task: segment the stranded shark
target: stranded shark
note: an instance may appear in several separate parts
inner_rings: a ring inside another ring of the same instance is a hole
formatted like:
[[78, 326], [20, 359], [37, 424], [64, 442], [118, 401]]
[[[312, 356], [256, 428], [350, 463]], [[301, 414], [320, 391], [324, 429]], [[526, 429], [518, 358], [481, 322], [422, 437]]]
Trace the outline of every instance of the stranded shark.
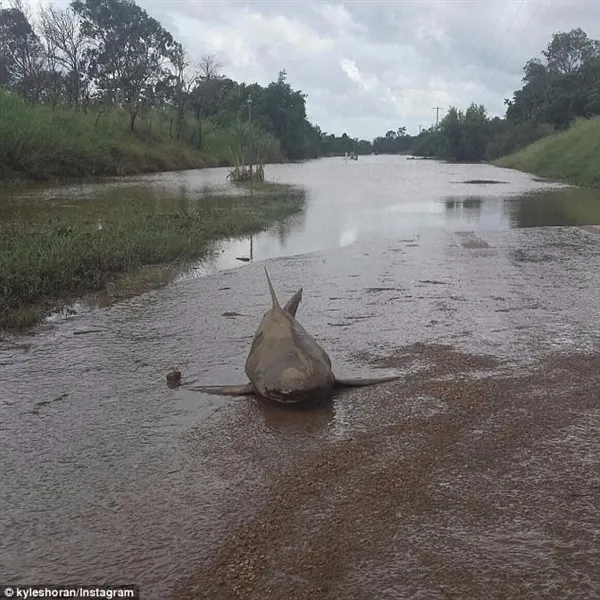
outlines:
[[250, 382], [240, 385], [200, 386], [187, 389], [218, 395], [235, 396], [257, 395], [284, 404], [295, 404], [310, 400], [322, 399], [330, 395], [335, 387], [367, 386], [394, 380], [400, 377], [396, 375], [379, 378], [340, 379], [335, 376], [332, 370], [331, 360], [326, 352], [295, 318], [298, 307], [302, 297], [302, 288], [297, 291], [281, 309], [279, 302], [265, 266], [265, 272], [271, 295], [272, 306], [264, 315], [254, 337], [245, 365], [245, 372]]

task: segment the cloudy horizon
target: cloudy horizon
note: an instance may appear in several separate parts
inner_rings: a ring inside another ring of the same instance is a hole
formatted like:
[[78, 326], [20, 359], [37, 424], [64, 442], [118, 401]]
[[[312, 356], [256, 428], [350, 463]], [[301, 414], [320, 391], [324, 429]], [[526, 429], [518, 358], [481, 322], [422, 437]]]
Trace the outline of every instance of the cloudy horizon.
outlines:
[[[472, 102], [485, 105], [491, 116], [504, 116], [504, 100], [522, 85], [523, 66], [531, 58], [539, 57], [555, 33], [581, 27], [591, 38], [600, 39], [600, 0], [520, 0], [477, 1], [407, 0], [392, 2], [344, 2], [152, 0], [137, 0], [138, 4], [163, 25], [186, 48], [192, 60], [197, 61], [205, 54], [214, 54], [223, 66], [223, 74], [235, 80], [265, 85], [277, 78], [278, 72], [285, 69], [290, 86], [307, 94], [307, 118], [327, 133], [370, 139], [403, 126], [412, 134], [433, 124], [436, 118], [435, 107], [441, 107], [440, 119], [452, 105], [465, 109]], [[67, 5], [65, 0], [45, 0], [43, 4]]]

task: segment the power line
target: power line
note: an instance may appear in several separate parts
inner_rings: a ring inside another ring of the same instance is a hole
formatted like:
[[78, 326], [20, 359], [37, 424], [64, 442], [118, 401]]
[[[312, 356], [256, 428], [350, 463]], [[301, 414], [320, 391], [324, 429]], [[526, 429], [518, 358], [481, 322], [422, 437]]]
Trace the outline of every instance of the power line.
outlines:
[[[538, 0], [537, 4], [527, 22], [518, 35], [515, 43], [505, 57], [501, 62], [502, 64], [506, 64], [508, 60], [512, 55], [514, 51], [518, 46], [522, 40], [523, 34], [529, 26], [538, 10], [542, 4], [542, 0]], [[489, 86], [493, 78], [493, 72], [487, 84]]]
[[502, 62], [506, 63], [511, 56], [514, 51], [520, 43], [523, 37], [522, 34], [526, 31], [542, 3], [541, 0], [539, 0], [537, 4], [525, 26], [521, 32], [520, 36], [517, 36], [517, 40], [511, 49], [508, 54]]
[[524, 4], [524, 0], [521, 0], [517, 12], [516, 12], [499, 44], [497, 46], [490, 60], [490, 64], [494, 60], [504, 40], [512, 27], [513, 24], [520, 12]]
[[489, 40], [493, 42], [494, 35], [496, 30], [496, 27], [503, 12], [503, 10], [506, 4], [507, 0], [504, 0], [497, 15], [492, 28], [489, 38]]

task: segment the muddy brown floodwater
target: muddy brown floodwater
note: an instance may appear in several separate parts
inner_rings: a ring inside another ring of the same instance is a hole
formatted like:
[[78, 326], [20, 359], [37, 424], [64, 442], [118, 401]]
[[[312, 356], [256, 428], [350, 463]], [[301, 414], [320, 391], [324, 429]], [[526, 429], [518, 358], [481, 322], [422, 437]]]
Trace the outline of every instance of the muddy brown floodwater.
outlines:
[[[309, 200], [303, 215], [252, 239], [252, 260], [242, 264], [235, 258], [249, 253], [250, 239], [224, 243], [219, 258], [162, 287], [103, 308], [82, 302], [75, 315], [47, 323], [36, 336], [3, 337], [0, 347], [0, 583], [138, 583], [143, 599], [313, 598], [360, 599], [600, 598], [600, 194], [539, 181], [517, 172], [481, 165], [451, 165], [393, 157], [362, 157], [358, 162], [329, 159], [267, 168], [268, 178], [305, 186]], [[401, 380], [375, 387], [345, 391], [324, 405], [307, 410], [284, 409], [255, 400], [214, 397], [166, 386], [165, 375], [174, 366], [183, 372], [183, 383], [241, 383], [250, 340], [270, 300], [263, 270], [265, 263], [281, 299], [304, 287], [298, 319], [326, 347], [340, 376], [400, 372]], [[3, 200], [31, 211], [49, 201], [92, 202], [145, 189], [148, 196], [185, 203], [198, 201], [204, 187], [221, 185], [223, 169], [125, 179], [100, 185], [34, 190]]]

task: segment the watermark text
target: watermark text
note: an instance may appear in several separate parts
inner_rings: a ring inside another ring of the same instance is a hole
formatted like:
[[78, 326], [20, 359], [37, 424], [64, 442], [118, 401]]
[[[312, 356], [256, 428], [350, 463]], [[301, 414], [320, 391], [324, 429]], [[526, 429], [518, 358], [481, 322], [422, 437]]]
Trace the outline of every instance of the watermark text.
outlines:
[[129, 600], [139, 600], [139, 591], [138, 586], [133, 585], [115, 586], [100, 586], [60, 585], [32, 585], [28, 586], [20, 585], [0, 585], [0, 600], [16, 600], [51, 599], [61, 599], [66, 598], [116, 600], [124, 599]]

